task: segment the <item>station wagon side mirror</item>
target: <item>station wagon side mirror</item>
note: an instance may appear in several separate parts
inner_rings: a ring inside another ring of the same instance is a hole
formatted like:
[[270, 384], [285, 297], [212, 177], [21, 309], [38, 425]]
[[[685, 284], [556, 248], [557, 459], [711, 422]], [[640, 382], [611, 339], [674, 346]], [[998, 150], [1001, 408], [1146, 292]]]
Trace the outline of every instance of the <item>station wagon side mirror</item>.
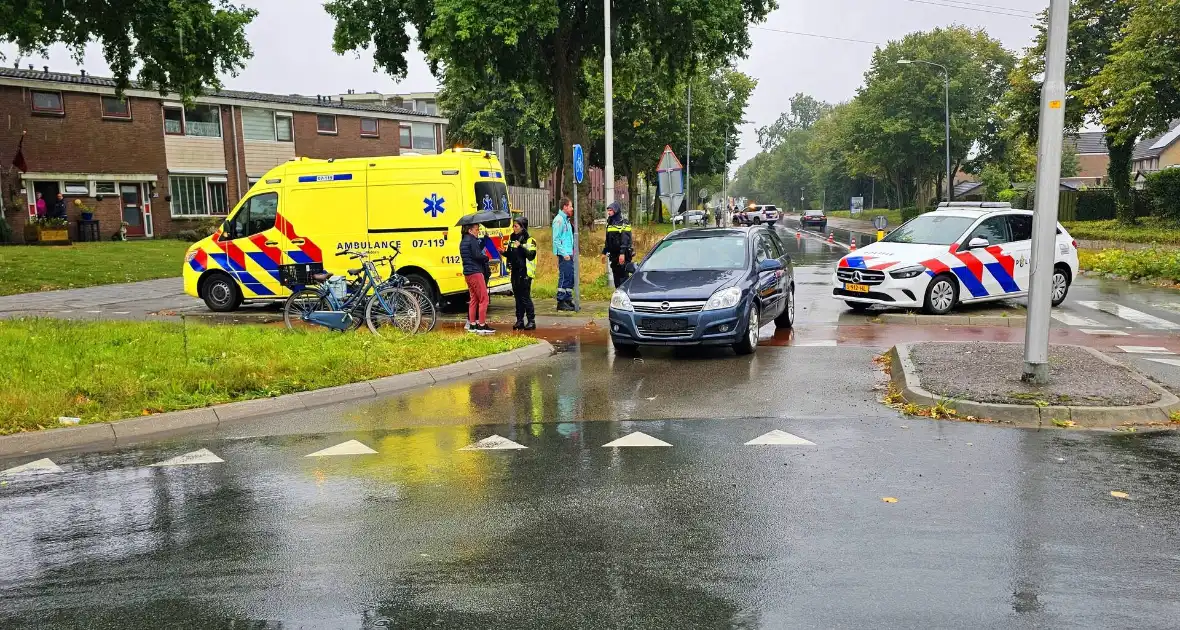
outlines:
[[758, 267], [759, 273], [778, 271], [784, 268], [782, 263], [776, 259], [766, 259], [760, 262]]
[[968, 244], [968, 249], [984, 248], [988, 247], [991, 243], [985, 238], [979, 237], [975, 237], [970, 240]]

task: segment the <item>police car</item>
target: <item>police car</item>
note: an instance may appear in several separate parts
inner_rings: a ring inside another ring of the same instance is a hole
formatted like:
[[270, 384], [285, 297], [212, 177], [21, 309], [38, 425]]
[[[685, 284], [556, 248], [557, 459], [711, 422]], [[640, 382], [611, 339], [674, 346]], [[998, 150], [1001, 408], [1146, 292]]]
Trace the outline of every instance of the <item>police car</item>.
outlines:
[[[945, 314], [961, 303], [971, 303], [1025, 296], [1029, 287], [1032, 251], [1033, 213], [1001, 203], [942, 203], [937, 210], [918, 216], [893, 231], [883, 240], [851, 253], [840, 260], [832, 277], [833, 297], [844, 301], [852, 310], [863, 311], [874, 305], [905, 308], [922, 308], [929, 314]], [[1078, 268], [1077, 242], [1058, 224], [1056, 234], [1054, 269], [1052, 280], [1052, 305], [1063, 303]]]

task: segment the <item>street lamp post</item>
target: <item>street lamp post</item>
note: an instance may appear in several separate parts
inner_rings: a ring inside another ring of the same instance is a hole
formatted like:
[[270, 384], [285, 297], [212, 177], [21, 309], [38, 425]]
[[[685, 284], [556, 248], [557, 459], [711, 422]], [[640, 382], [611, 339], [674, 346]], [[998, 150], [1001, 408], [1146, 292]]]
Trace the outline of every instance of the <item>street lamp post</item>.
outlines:
[[949, 101], [949, 71], [946, 66], [928, 61], [918, 60], [901, 59], [897, 62], [902, 65], [921, 64], [932, 66], [939, 68], [943, 71], [944, 75], [945, 115], [946, 174], [947, 180], [947, 201], [953, 201], [953, 179], [951, 171], [950, 146], [950, 124]]
[[614, 174], [613, 119], [613, 63], [611, 49], [611, 0], [604, 0], [604, 74], [605, 116], [605, 138], [604, 177], [605, 181], [604, 200], [606, 207], [614, 202], [615, 188]]

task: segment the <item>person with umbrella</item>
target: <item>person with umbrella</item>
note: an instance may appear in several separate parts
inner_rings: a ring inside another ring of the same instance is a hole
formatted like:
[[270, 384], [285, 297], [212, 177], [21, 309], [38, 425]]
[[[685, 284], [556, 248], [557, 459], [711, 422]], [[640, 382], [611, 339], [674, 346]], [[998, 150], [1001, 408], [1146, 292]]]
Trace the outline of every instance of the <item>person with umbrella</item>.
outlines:
[[463, 274], [469, 290], [469, 311], [465, 329], [469, 332], [481, 334], [490, 334], [496, 331], [486, 323], [487, 308], [490, 302], [486, 275], [490, 260], [480, 236], [483, 222], [501, 220], [501, 215], [493, 212], [480, 212], [462, 217], [458, 223], [462, 231], [462, 238], [459, 246]]

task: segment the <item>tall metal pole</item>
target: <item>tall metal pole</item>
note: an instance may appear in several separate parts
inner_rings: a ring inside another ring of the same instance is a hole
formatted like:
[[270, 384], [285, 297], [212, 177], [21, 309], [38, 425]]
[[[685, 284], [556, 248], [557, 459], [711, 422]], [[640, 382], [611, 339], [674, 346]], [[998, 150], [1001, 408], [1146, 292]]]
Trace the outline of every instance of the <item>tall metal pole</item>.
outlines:
[[575, 183], [573, 187], [573, 223], [572, 227], [573, 237], [573, 242], [574, 284], [574, 299], [575, 311], [581, 311], [580, 288], [580, 235], [579, 220], [578, 197], [578, 187]]
[[945, 81], [944, 85], [945, 91], [945, 109], [946, 149], [947, 196], [947, 202], [953, 201], [953, 179], [951, 169], [951, 158], [950, 139], [951, 135], [950, 120], [949, 97], [949, 71], [946, 67], [942, 67], [944, 74]]
[[608, 207], [615, 199], [615, 190], [613, 132], [613, 64], [611, 42], [611, 0], [604, 0], [604, 84], [605, 106], [605, 165], [604, 170], [605, 182], [604, 201]]
[[[687, 90], [687, 140], [686, 155], [685, 178], [685, 188], [686, 210], [692, 208], [691, 173], [691, 109], [692, 103], [691, 78]], [[674, 214], [679, 208], [671, 210]]]
[[1070, 0], [1051, 0], [1050, 5], [1044, 83], [1042, 88], [1036, 190], [1027, 322], [1022, 380], [1037, 385], [1047, 384], [1049, 380], [1049, 336], [1058, 208], [1066, 93], [1065, 72]]

